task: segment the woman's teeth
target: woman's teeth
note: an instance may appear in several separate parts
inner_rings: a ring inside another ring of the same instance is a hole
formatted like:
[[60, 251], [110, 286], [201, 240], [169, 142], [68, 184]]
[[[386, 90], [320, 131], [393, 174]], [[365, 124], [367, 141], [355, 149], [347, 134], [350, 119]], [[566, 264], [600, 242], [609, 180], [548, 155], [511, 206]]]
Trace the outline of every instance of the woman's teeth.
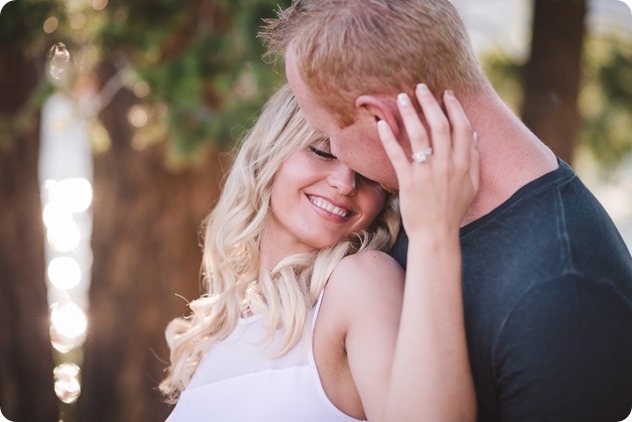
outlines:
[[336, 206], [320, 198], [314, 197], [309, 197], [310, 201], [315, 205], [320, 208], [324, 209], [334, 214], [338, 215], [342, 217], [347, 217], [350, 213], [349, 211]]

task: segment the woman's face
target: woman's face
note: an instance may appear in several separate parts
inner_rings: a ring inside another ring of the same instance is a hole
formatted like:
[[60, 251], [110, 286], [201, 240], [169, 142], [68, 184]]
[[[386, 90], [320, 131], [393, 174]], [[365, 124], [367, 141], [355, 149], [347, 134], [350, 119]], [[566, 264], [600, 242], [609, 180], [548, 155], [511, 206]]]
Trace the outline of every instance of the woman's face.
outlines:
[[381, 211], [385, 203], [386, 193], [378, 184], [361, 176], [331, 155], [328, 140], [315, 143], [293, 154], [286, 160], [277, 173], [271, 196], [271, 214], [262, 241], [262, 246], [266, 236], [282, 256], [324, 248], [334, 244], [351, 234], [370, 226]]

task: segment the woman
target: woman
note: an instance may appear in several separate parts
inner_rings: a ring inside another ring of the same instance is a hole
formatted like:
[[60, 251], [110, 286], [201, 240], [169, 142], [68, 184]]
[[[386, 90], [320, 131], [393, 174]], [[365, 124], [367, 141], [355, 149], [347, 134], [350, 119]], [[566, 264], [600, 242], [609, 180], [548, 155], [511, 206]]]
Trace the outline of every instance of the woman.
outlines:
[[221, 198], [206, 223], [203, 270], [207, 294], [190, 304], [192, 315], [172, 321], [166, 330], [172, 362], [160, 387], [170, 401], [178, 403], [168, 421], [249, 421], [457, 420], [474, 419], [475, 407], [463, 328], [460, 283], [459, 226], [464, 213], [473, 197], [478, 183], [477, 156], [468, 122], [457, 100], [449, 94], [443, 98], [452, 132], [441, 130], [448, 121], [433, 96], [417, 96], [428, 120], [434, 152], [420, 148], [429, 139], [408, 97], [400, 96], [399, 107], [414, 150], [420, 150], [412, 164], [397, 144], [389, 127], [378, 122], [378, 131], [399, 177], [402, 220], [409, 237], [409, 248], [424, 259], [409, 262], [404, 289], [404, 272], [384, 251], [393, 244], [399, 228], [398, 199], [377, 184], [358, 175], [332, 155], [326, 138], [308, 127], [288, 87], [283, 87], [269, 102], [244, 143], [228, 177]]

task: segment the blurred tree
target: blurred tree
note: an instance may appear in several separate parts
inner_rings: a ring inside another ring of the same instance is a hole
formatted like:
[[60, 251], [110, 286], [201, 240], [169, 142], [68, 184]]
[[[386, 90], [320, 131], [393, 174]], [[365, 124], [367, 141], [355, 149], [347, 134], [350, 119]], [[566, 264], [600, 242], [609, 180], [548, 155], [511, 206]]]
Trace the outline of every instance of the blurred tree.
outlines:
[[42, 77], [44, 60], [46, 52], [42, 24], [55, 7], [54, 1], [42, 1], [32, 4], [20, 1], [7, 4], [0, 15], [0, 323], [0, 408], [7, 419], [21, 421], [57, 421], [59, 410], [53, 387], [53, 353], [49, 335], [49, 321], [44, 262], [44, 237], [37, 170], [39, 146], [39, 107], [34, 98]]
[[580, 121], [577, 104], [581, 75], [581, 55], [584, 43], [586, 4], [586, 0], [535, 0], [532, 28], [531, 56], [524, 68], [523, 80], [524, 88], [524, 100], [521, 114], [525, 124], [563, 160], [570, 163], [577, 140]]
[[213, 199], [217, 196], [221, 169], [218, 154], [211, 152], [202, 153], [198, 163], [176, 169], [167, 162], [167, 144], [159, 143], [140, 149], [134, 145], [133, 132], [127, 120], [129, 109], [138, 99], [127, 90], [119, 93], [100, 116], [111, 137], [111, 148], [95, 157], [94, 191], [93, 272], [90, 294], [90, 326], [83, 367], [83, 392], [78, 404], [79, 419], [90, 422], [120, 420], [130, 421], [165, 420], [169, 410], [162, 402], [157, 389], [168, 355], [163, 333], [168, 320], [186, 312], [185, 303], [177, 294], [191, 300], [199, 295], [198, 277], [201, 254], [198, 245], [198, 228]]
[[[531, 119], [542, 119], [531, 124], [535, 126], [554, 126], [561, 132], [558, 137], [547, 142], [561, 157], [564, 153], [570, 161], [579, 152], [587, 152], [599, 166], [603, 176], [623, 162], [632, 150], [632, 66], [632, 39], [624, 33], [615, 29], [610, 33], [587, 33], [583, 43], [578, 75], [571, 77], [579, 76], [579, 91], [573, 103], [568, 100], [566, 105], [562, 104], [558, 88], [550, 87], [548, 100], [542, 93], [542, 108], [550, 111], [553, 115], [548, 117], [545, 113], [533, 113]], [[499, 50], [486, 52], [481, 59], [482, 64], [494, 85], [504, 99], [516, 113], [520, 113], [521, 105], [526, 102], [527, 89], [525, 79], [536, 77], [528, 76], [531, 68]], [[570, 133], [570, 128], [560, 123], [569, 122], [559, 117], [559, 121], [555, 121], [553, 117], [556, 113], [567, 117], [577, 112], [578, 121], [574, 124], [575, 118], [569, 119], [573, 125], [578, 125], [578, 129], [572, 131], [577, 134], [570, 138], [562, 138], [562, 131]], [[558, 69], [565, 69], [569, 66], [557, 63], [567, 57], [561, 54], [552, 59], [547, 68], [554, 72]], [[557, 142], [566, 142], [568, 145], [556, 146]], [[562, 84], [569, 90], [568, 84]], [[550, 130], [544, 133], [554, 133]], [[566, 112], [560, 111], [564, 107]]]
[[90, 325], [82, 374], [82, 394], [78, 403], [78, 421], [122, 421], [164, 420], [169, 411], [156, 390], [169, 356], [163, 334], [169, 320], [186, 312], [184, 300], [174, 297], [177, 293], [189, 300], [200, 296], [199, 271], [201, 259], [197, 229], [219, 191], [220, 174], [229, 163], [222, 159], [221, 151], [231, 146], [253, 120], [260, 106], [279, 85], [282, 78], [261, 60], [262, 47], [255, 37], [263, 17], [272, 16], [277, 0], [189, 0], [133, 1], [111, 0], [100, 13], [101, 29], [95, 37], [100, 47], [100, 64], [94, 73], [101, 93], [112, 87], [123, 86], [98, 116], [108, 135], [95, 136], [93, 263], [93, 273], [90, 294]]
[[586, 44], [586, 54], [583, 86], [579, 100], [579, 104], [583, 119], [580, 138], [583, 149], [589, 151], [598, 161], [603, 169], [611, 169], [615, 167], [632, 152], [632, 39], [625, 39], [621, 37], [591, 37]]

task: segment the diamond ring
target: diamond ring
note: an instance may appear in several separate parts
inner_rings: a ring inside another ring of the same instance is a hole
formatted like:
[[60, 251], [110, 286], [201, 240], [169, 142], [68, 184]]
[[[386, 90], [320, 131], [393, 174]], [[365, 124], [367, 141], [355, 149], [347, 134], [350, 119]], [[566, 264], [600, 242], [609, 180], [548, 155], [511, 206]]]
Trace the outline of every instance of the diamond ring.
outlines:
[[431, 147], [427, 148], [416, 152], [411, 155], [412, 160], [417, 163], [422, 163], [426, 161], [432, 154], [433, 151]]

